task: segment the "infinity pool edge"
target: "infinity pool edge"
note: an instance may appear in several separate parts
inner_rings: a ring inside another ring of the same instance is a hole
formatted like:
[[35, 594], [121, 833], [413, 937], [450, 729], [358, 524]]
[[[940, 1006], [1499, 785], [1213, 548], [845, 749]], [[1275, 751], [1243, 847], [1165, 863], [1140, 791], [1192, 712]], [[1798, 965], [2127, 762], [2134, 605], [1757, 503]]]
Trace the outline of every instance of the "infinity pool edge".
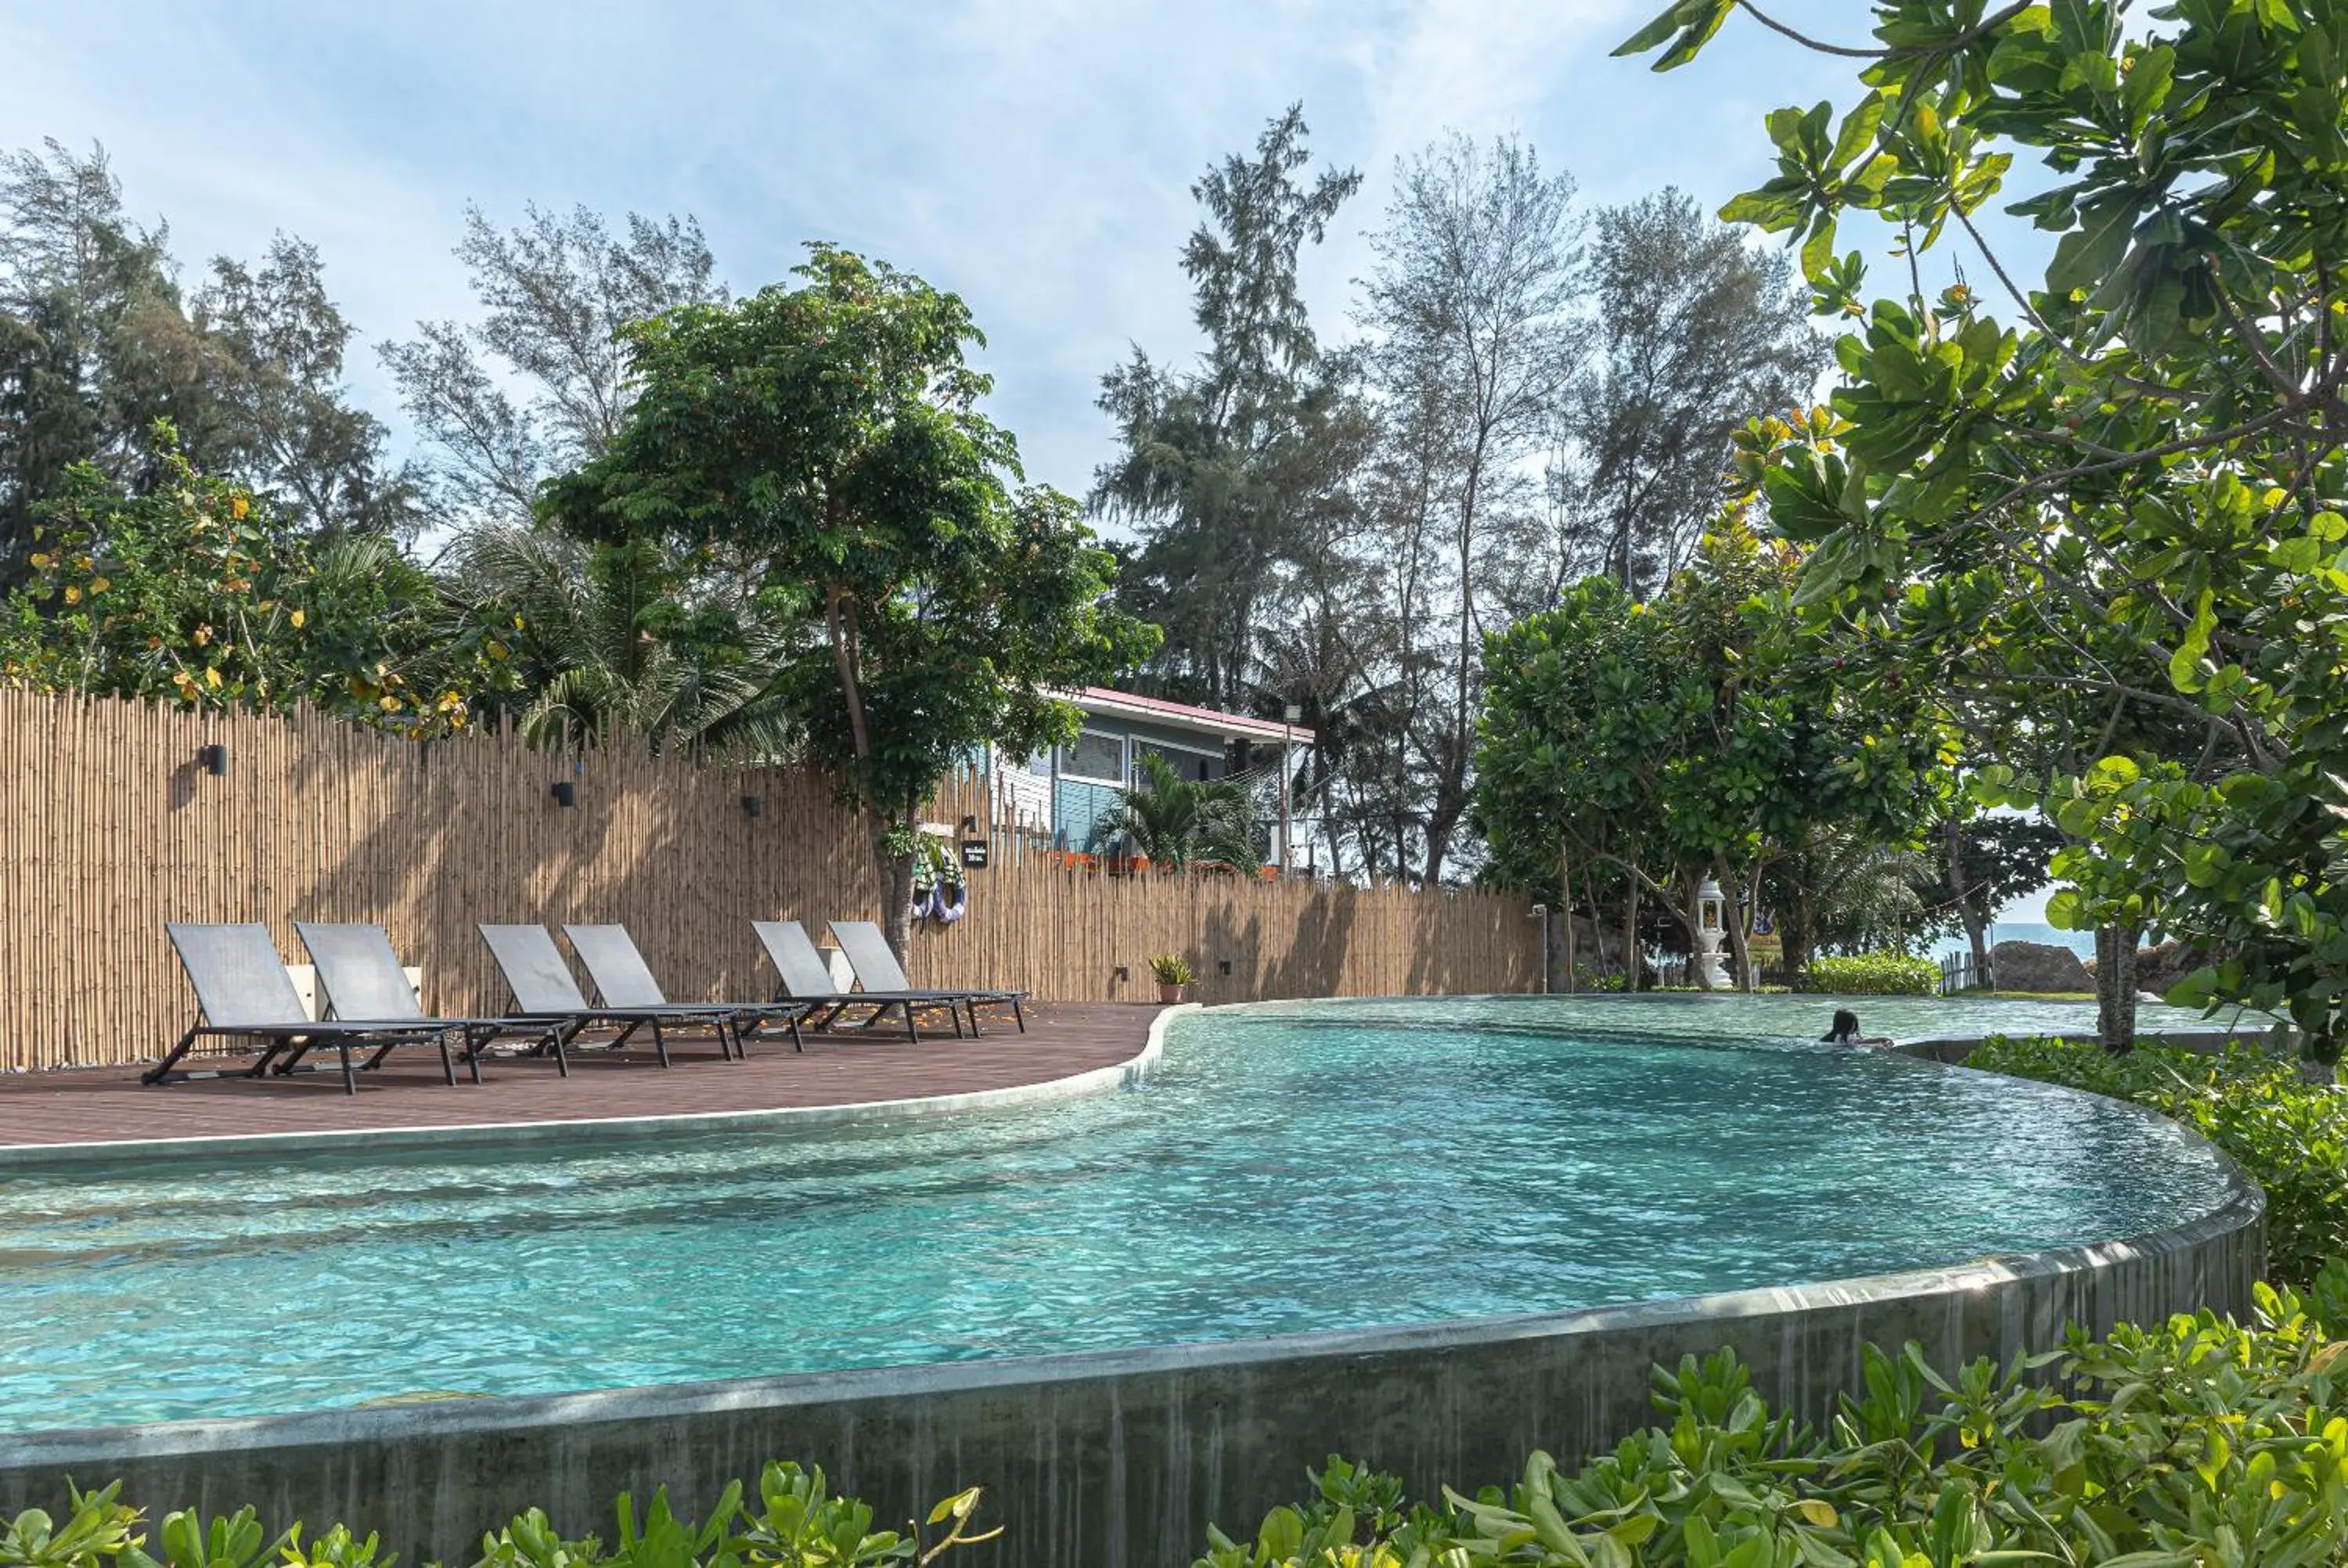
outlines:
[[[2072, 1322], [2096, 1332], [2203, 1307], [2246, 1315], [2263, 1266], [2264, 1194], [2216, 1150], [2226, 1195], [2203, 1214], [2133, 1237], [1852, 1278], [1587, 1308], [1179, 1345], [669, 1384], [592, 1392], [454, 1399], [129, 1426], [0, 1432], [0, 1512], [60, 1501], [67, 1475], [88, 1486], [120, 1478], [134, 1503], [223, 1512], [252, 1501], [273, 1524], [344, 1521], [384, 1537], [407, 1561], [459, 1560], [487, 1527], [535, 1504], [572, 1533], [607, 1528], [612, 1497], [664, 1485], [685, 1512], [773, 1457], [822, 1464], [835, 1485], [901, 1519], [964, 1485], [988, 1488], [987, 1520], [1008, 1527], [1005, 1543], [969, 1554], [973, 1568], [1185, 1568], [1210, 1520], [1238, 1532], [1302, 1486], [1302, 1466], [1336, 1451], [1399, 1471], [1420, 1491], [1505, 1480], [1537, 1446], [1570, 1461], [1652, 1422], [1650, 1368], [1734, 1348], [1772, 1403], [1821, 1420], [1840, 1393], [1859, 1389], [1863, 1347], [1918, 1342], [1936, 1366], [2056, 1348]], [[1086, 1092], [1069, 1084], [1136, 1076], [1164, 1051], [1168, 1012], [1132, 1062], [1019, 1090], [881, 1104], [880, 1116], [965, 1107], [992, 1094]], [[2207, 1145], [2193, 1131], [2132, 1106], [2181, 1139]]]

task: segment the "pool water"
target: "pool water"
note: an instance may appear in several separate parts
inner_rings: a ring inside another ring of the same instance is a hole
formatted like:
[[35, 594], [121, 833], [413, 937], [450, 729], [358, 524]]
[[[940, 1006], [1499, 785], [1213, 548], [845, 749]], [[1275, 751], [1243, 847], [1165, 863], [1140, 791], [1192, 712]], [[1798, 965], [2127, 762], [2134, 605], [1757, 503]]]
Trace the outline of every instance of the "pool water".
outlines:
[[[820, 1369], [1200, 1341], [1548, 1310], [1841, 1277], [2140, 1234], [2209, 1213], [2230, 1194], [2229, 1170], [2206, 1146], [2135, 1109], [2053, 1088], [1817, 1043], [1818, 999], [1519, 999], [1314, 1004], [1210, 1011], [1176, 1021], [1163, 1064], [1141, 1088], [1053, 1105], [870, 1126], [529, 1145], [516, 1150], [191, 1159], [177, 1164], [0, 1171], [0, 1430], [274, 1412], [439, 1394], [540, 1393]], [[1896, 1007], [1869, 1003], [1861, 1020], [1890, 1030]]]

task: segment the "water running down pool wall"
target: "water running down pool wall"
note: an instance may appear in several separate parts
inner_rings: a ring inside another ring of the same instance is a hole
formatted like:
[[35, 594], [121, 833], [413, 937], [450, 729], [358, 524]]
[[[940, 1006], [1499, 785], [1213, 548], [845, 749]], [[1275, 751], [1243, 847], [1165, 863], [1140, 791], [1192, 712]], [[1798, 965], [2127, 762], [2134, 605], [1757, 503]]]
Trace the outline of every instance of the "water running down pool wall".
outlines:
[[809, 1459], [891, 1518], [966, 1484], [988, 1488], [987, 1517], [1009, 1533], [971, 1562], [1064, 1568], [1150, 1568], [1188, 1563], [1211, 1519], [1236, 1532], [1303, 1488], [1303, 1466], [1339, 1450], [1403, 1471], [1417, 1490], [1507, 1478], [1536, 1445], [1567, 1456], [1602, 1447], [1650, 1419], [1649, 1367], [1731, 1345], [1754, 1368], [1762, 1392], [1816, 1417], [1856, 1380], [1861, 1345], [1917, 1339], [1939, 1364], [2054, 1344], [2066, 1320], [2100, 1327], [2200, 1305], [2243, 1312], [2260, 1266], [2260, 1195], [2230, 1172], [2231, 1189], [2213, 1210], [2137, 1240], [1836, 1283], [1557, 1313], [1212, 1344], [753, 1378], [591, 1394], [469, 1400], [0, 1438], [0, 1509], [56, 1503], [67, 1473], [87, 1484], [122, 1475], [141, 1504], [225, 1511], [251, 1501], [273, 1522], [342, 1520], [381, 1532], [407, 1563], [468, 1560], [481, 1530], [527, 1504], [545, 1505], [566, 1531], [609, 1530], [609, 1499], [665, 1483], [681, 1508], [697, 1507], [769, 1457]]

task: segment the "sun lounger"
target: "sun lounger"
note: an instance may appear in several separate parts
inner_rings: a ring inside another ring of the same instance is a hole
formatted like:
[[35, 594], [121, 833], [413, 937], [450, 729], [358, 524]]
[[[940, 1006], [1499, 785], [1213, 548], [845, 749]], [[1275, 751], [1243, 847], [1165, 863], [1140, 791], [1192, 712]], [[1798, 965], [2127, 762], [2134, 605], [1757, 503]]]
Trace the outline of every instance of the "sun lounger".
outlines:
[[726, 1057], [732, 1060], [737, 1050], [730, 1009], [687, 1006], [629, 1007], [589, 1004], [546, 927], [535, 925], [482, 925], [478, 927], [515, 998], [516, 1017], [559, 1025], [567, 1044], [589, 1025], [606, 1021], [622, 1026], [611, 1047], [622, 1045], [640, 1028], [649, 1024], [661, 1066], [671, 1067], [664, 1025], [708, 1028], [716, 1036]]
[[[346, 1093], [357, 1092], [353, 1047], [373, 1050], [363, 1068], [375, 1069], [400, 1045], [434, 1045], [438, 1049], [447, 1083], [458, 1082], [448, 1040], [458, 1024], [420, 1018], [310, 1020], [265, 925], [254, 924], [168, 923], [166, 928], [199, 1000], [199, 1019], [156, 1066], [141, 1074], [143, 1083], [159, 1084], [197, 1078], [290, 1073], [311, 1049], [329, 1045], [337, 1050]], [[178, 1064], [199, 1040], [209, 1037], [250, 1037], [264, 1041], [262, 1054], [250, 1069], [205, 1072], [178, 1071]]]
[[483, 1048], [499, 1038], [528, 1036], [556, 1055], [560, 1072], [569, 1075], [561, 1027], [546, 1020], [503, 1018], [427, 1019], [382, 926], [296, 922], [296, 933], [309, 953], [325, 997], [337, 1015], [384, 1020], [411, 1020], [420, 1026], [456, 1030], [464, 1036], [466, 1059], [475, 1081], [480, 1081], [479, 1059]]
[[[656, 1009], [671, 1006], [625, 927], [616, 924], [564, 926], [563, 931], [588, 970], [602, 1001], [612, 1006]], [[779, 1020], [788, 1026], [796, 1050], [805, 1050], [798, 1022], [811, 1009], [793, 999], [761, 1003], [705, 1005], [725, 1009], [732, 1020], [737, 1050], [745, 1039], [768, 1021]]]
[[957, 998], [934, 996], [925, 992], [839, 991], [822, 958], [801, 925], [798, 921], [755, 921], [753, 926], [778, 973], [784, 996], [811, 1004], [815, 1010], [810, 1021], [818, 1028], [829, 1028], [850, 1009], [871, 1008], [870, 1013], [850, 1027], [871, 1028], [895, 1010], [901, 1013], [912, 1040], [919, 1040], [916, 1013], [944, 1009], [953, 1019], [957, 1039], [962, 1036], [961, 999]]
[[932, 988], [925, 990], [911, 987], [879, 926], [873, 922], [834, 920], [828, 923], [835, 939], [861, 986], [870, 991], [954, 998], [969, 1008], [973, 1033], [977, 1032], [977, 1006], [1009, 1006], [1021, 1032], [1025, 1031], [1023, 1006], [1025, 991], [964, 988]]

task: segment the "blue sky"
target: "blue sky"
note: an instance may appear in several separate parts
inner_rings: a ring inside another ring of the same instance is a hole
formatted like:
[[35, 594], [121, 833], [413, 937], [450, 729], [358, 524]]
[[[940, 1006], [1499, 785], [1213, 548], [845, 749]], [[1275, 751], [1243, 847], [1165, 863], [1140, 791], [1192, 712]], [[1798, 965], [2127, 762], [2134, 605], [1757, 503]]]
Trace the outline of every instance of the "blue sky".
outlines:
[[[1019, 435], [1031, 476], [1081, 494], [1107, 447], [1108, 427], [1091, 405], [1098, 376], [1137, 342], [1160, 356], [1194, 346], [1176, 252], [1197, 216], [1188, 186], [1217, 157], [1250, 145], [1266, 118], [1303, 99], [1321, 157], [1362, 168], [1369, 179], [1306, 279], [1325, 331], [1338, 333], [1395, 159], [1444, 130], [1522, 133], [1593, 202], [1619, 201], [1674, 183], [1715, 205], [1766, 175], [1766, 109], [1848, 93], [1848, 67], [1812, 58], [1737, 21], [1698, 66], [1663, 77], [1607, 56], [1662, 0], [1210, 0], [1148, 5], [1103, 0], [913, 0], [884, 5], [402, 0], [391, 5], [319, 5], [315, 0], [11, 0], [0, 8], [0, 145], [104, 142], [139, 214], [168, 217], [189, 267], [219, 251], [252, 257], [281, 229], [320, 245], [333, 292], [365, 335], [351, 369], [361, 402], [396, 415], [368, 343], [405, 333], [417, 318], [469, 314], [469, 295], [450, 250], [467, 200], [510, 217], [525, 203], [697, 214], [736, 291], [780, 278], [813, 237], [860, 247], [964, 294], [990, 337], [997, 415]], [[1784, 17], [1849, 39], [1859, 8], [1849, 1], [1780, 0]]]
[[[1813, 57], [1736, 19], [1697, 65], [1663, 77], [1607, 56], [1662, 0], [911, 0], [870, 5], [678, 0], [415, 0], [353, 6], [299, 0], [7, 0], [0, 5], [0, 146], [105, 143], [137, 213], [166, 219], [191, 270], [216, 252], [255, 257], [279, 229], [319, 245], [335, 294], [363, 335], [350, 366], [355, 395], [407, 436], [370, 346], [425, 318], [471, 314], [465, 277], [450, 253], [466, 201], [512, 219], [525, 204], [697, 215], [730, 286], [743, 292], [784, 276], [809, 238], [857, 246], [964, 294], [989, 335], [995, 415], [1019, 435], [1030, 477], [1082, 494], [1110, 438], [1092, 402], [1099, 375], [1138, 343], [1159, 357], [1196, 346], [1176, 253], [1198, 217], [1189, 186], [1213, 159], [1250, 146], [1266, 118], [1301, 98], [1321, 158], [1362, 169], [1368, 182], [1307, 271], [1307, 291], [1325, 333], [1340, 334], [1395, 160], [1445, 130], [1523, 134], [1594, 203], [1622, 201], [1674, 183], [1715, 206], [1768, 175], [1767, 108], [1851, 95], [1849, 66]], [[1854, 0], [1777, 0], [1773, 14], [1826, 36], [1859, 42]]]

